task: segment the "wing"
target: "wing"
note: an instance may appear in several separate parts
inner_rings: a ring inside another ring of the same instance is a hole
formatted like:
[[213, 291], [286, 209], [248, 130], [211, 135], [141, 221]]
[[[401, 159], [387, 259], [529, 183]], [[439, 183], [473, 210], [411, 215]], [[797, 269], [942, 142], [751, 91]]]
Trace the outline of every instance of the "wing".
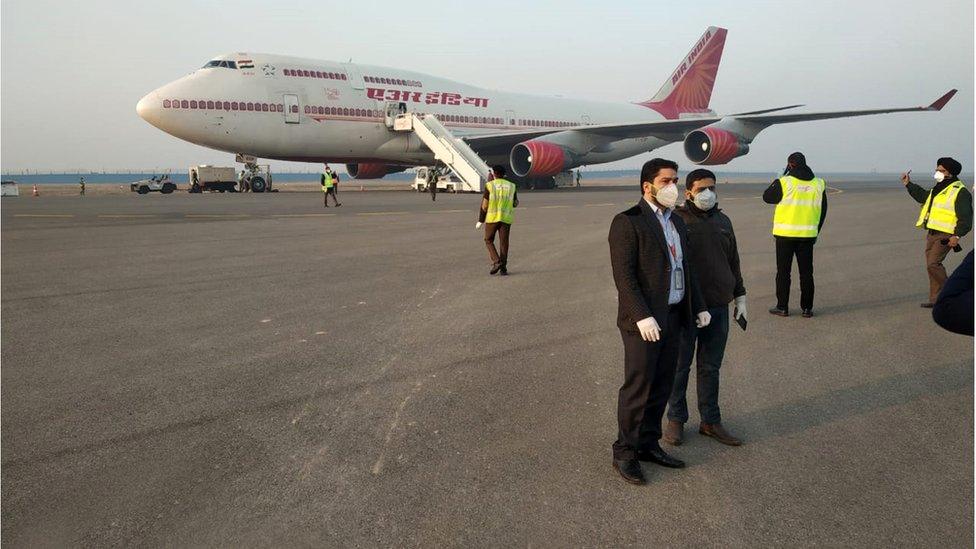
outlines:
[[506, 132], [464, 137], [463, 139], [474, 149], [479, 152], [512, 147], [524, 141], [556, 133], [576, 133], [582, 136], [602, 137], [609, 141], [631, 138], [652, 136], [670, 140], [678, 140], [683, 139], [684, 134], [700, 127], [720, 121], [721, 117], [697, 117], [685, 119], [619, 124], [586, 125], [555, 130], [537, 130]]
[[765, 126], [777, 124], [862, 116], [891, 113], [904, 112], [935, 111], [940, 111], [957, 92], [956, 88], [952, 89], [928, 106], [919, 106], [915, 107], [841, 111], [813, 113], [774, 114], [739, 116], [740, 120], [753, 122]]
[[812, 113], [769, 114], [794, 107], [785, 107], [755, 111], [725, 117], [717, 116], [697, 116], [670, 120], [616, 124], [588, 125], [556, 130], [535, 130], [506, 132], [464, 137], [465, 141], [478, 152], [490, 152], [512, 147], [520, 142], [556, 133], [570, 132], [598, 138], [603, 138], [609, 141], [641, 137], [655, 137], [670, 141], [680, 141], [689, 132], [727, 118], [732, 118], [753, 124], [760, 129], [777, 124], [902, 112], [940, 111], [956, 93], [957, 89], [952, 89], [928, 106], [839, 111]]

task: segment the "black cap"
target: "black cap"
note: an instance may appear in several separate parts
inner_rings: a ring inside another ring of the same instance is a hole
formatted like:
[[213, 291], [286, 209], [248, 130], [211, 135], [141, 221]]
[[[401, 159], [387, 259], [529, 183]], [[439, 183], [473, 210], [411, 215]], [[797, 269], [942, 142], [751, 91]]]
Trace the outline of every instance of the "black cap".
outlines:
[[940, 165], [946, 169], [951, 175], [956, 176], [961, 172], [962, 167], [960, 163], [954, 159], [950, 157], [943, 157], [938, 159], [937, 166]]

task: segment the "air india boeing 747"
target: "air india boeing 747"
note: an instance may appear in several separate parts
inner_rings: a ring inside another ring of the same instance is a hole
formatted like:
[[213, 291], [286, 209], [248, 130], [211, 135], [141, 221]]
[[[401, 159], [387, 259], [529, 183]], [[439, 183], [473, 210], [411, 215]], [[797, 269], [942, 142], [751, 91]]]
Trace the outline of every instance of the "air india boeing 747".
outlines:
[[150, 92], [138, 102], [136, 111], [150, 124], [181, 139], [212, 149], [270, 159], [322, 163], [344, 163], [353, 178], [376, 178], [414, 166], [434, 164], [434, 154], [415, 134], [394, 131], [391, 117], [404, 112], [434, 114], [448, 131], [490, 164], [508, 163], [517, 178], [547, 178], [575, 167], [620, 160], [682, 140], [687, 158], [695, 164], [721, 165], [747, 153], [751, 143], [764, 128], [778, 124], [889, 113], [941, 110], [957, 91], [951, 90], [928, 106], [806, 113], [783, 113], [800, 105], [724, 115], [713, 113], [709, 105], [727, 34], [725, 28], [709, 27], [653, 97], [644, 101], [620, 104], [518, 94], [482, 88], [431, 75], [394, 68], [262, 54], [238, 53], [216, 57], [195, 72]]

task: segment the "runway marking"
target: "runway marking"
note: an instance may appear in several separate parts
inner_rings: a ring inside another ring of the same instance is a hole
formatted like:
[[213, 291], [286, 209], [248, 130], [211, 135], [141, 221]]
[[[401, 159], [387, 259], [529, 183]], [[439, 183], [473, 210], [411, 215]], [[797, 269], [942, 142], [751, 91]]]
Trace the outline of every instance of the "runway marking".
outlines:
[[75, 216], [72, 214], [15, 214], [14, 217], [35, 218], [72, 218]]
[[355, 215], [362, 216], [373, 216], [394, 215], [398, 215], [410, 213], [405, 211], [393, 211], [389, 212], [371, 212], [359, 213]]
[[157, 215], [153, 214], [101, 214], [96, 217], [101, 218], [113, 219], [117, 218], [121, 219], [128, 218], [150, 218], [157, 217]]
[[305, 214], [273, 214], [272, 217], [292, 218], [311, 217], [329, 217], [337, 215], [333, 213], [309, 213]]
[[592, 203], [588, 204], [584, 204], [584, 207], [608, 206], [615, 206], [615, 203]]
[[470, 211], [471, 210], [456, 209], [454, 210], [429, 210], [428, 213], [465, 213]]
[[185, 218], [240, 218], [249, 217], [249, 214], [185, 214]]

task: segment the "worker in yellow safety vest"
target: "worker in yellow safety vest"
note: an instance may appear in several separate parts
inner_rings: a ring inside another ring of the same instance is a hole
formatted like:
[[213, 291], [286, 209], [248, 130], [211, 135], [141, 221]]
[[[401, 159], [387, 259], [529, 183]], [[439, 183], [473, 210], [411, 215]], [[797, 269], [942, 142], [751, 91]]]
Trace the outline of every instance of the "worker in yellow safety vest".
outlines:
[[332, 190], [334, 186], [335, 182], [330, 168], [326, 165], [324, 170], [321, 175], [320, 180], [323, 193], [324, 203], [324, 207], [329, 207], [327, 199], [331, 193], [338, 206], [338, 202]]
[[[513, 211], [518, 205], [517, 188], [515, 184], [505, 179], [506, 169], [501, 165], [497, 165], [492, 168], [494, 178], [486, 183], [481, 206], [479, 220], [476, 227], [480, 227], [484, 221], [484, 238], [492, 264], [489, 273], [493, 275], [497, 273], [508, 275], [507, 266], [510, 233], [513, 220]], [[495, 234], [499, 235], [500, 251], [495, 246]]]
[[925, 308], [932, 308], [947, 279], [947, 274], [943, 262], [950, 249], [957, 249], [959, 240], [971, 230], [973, 223], [973, 195], [957, 177], [961, 170], [961, 164], [951, 157], [938, 158], [935, 176], [936, 186], [927, 191], [910, 180], [910, 171], [901, 175], [901, 179], [911, 197], [922, 205], [916, 224], [918, 228], [926, 230], [927, 235], [926, 240], [925, 255], [930, 287], [928, 300], [920, 305]]
[[768, 311], [774, 315], [784, 317], [789, 316], [788, 302], [790, 294], [792, 263], [795, 254], [799, 273], [801, 293], [800, 301], [802, 317], [807, 318], [813, 317], [814, 282], [813, 273], [813, 248], [823, 226], [827, 210], [826, 185], [823, 179], [816, 177], [802, 153], [794, 152], [788, 158], [784, 175], [773, 181], [763, 194], [764, 202], [776, 205], [772, 231], [776, 244], [776, 292], [777, 304]]

